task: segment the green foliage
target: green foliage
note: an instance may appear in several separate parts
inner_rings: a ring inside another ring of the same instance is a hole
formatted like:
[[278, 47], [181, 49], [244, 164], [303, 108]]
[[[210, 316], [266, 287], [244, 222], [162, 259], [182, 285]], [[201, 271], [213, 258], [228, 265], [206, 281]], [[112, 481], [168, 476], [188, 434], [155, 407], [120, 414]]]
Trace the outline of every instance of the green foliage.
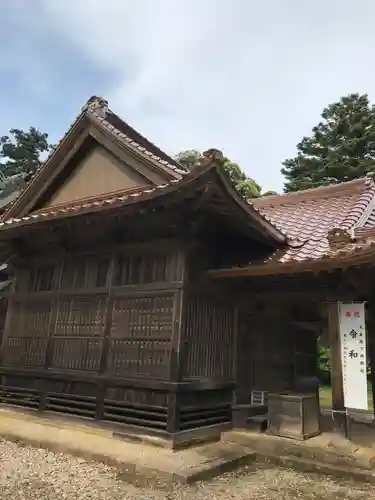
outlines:
[[6, 177], [18, 174], [33, 174], [41, 163], [40, 155], [49, 151], [51, 146], [48, 142], [48, 133], [43, 133], [31, 126], [28, 131], [17, 129], [10, 129], [10, 135], [0, 137], [0, 170]]
[[361, 177], [374, 169], [375, 161], [375, 107], [370, 104], [367, 94], [351, 94], [330, 105], [323, 110], [321, 122], [313, 128], [311, 136], [303, 138], [297, 146], [297, 157], [285, 160], [281, 171], [286, 178], [285, 191], [288, 192], [336, 183]]
[[278, 195], [278, 193], [276, 191], [270, 190], [268, 191], [267, 191], [261, 194], [261, 196], [269, 196]]
[[[319, 345], [318, 348], [318, 369], [321, 379], [324, 379], [324, 383], [330, 380], [331, 366], [331, 348]], [[370, 376], [371, 374], [371, 364], [368, 360], [367, 367], [367, 375]]]
[[[261, 194], [261, 187], [252, 179], [246, 176], [246, 175], [241, 169], [238, 164], [232, 162], [227, 158], [225, 158], [223, 166], [224, 170], [226, 171], [237, 191], [244, 197], [248, 199], [253, 198], [258, 198]], [[190, 169], [195, 166], [201, 157], [200, 151], [194, 150], [186, 150], [179, 153], [175, 156], [176, 160], [187, 169]]]
[[319, 372], [326, 372], [330, 373], [331, 369], [331, 353], [329, 348], [324, 346], [319, 346], [318, 349], [318, 366]]
[[188, 149], [190, 150], [184, 150], [175, 155], [174, 159], [178, 162], [188, 170], [189, 170], [195, 166], [198, 162], [201, 157], [201, 153], [197, 150], [193, 149]]

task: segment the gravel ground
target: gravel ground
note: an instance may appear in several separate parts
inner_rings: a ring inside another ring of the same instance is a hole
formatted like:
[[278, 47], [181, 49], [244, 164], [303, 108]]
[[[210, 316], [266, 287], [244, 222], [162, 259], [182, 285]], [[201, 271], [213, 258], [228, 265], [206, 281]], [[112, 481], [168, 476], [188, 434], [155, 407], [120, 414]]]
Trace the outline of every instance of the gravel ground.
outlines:
[[221, 477], [211, 481], [190, 486], [183, 486], [152, 488], [142, 485], [131, 485], [119, 480], [114, 469], [100, 464], [89, 463], [81, 459], [29, 447], [22, 446], [0, 439], [0, 500], [86, 500], [90, 499], [101, 500], [144, 500], [194, 500], [249, 500], [277, 500], [314, 499], [318, 500], [337, 499], [354, 499], [369, 500], [375, 498], [375, 487], [352, 482], [338, 482], [328, 478], [275, 467], [270, 465], [254, 466]]

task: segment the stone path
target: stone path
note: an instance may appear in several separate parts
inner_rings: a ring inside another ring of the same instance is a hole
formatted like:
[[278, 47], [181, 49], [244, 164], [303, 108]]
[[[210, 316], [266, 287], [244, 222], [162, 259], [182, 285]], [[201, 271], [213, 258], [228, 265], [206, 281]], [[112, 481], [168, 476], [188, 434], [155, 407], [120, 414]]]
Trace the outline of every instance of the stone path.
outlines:
[[312, 499], [318, 500], [337, 499], [352, 499], [371, 500], [375, 498], [375, 487], [349, 481], [338, 481], [324, 477], [283, 469], [267, 464], [249, 466], [234, 473], [229, 473], [210, 481], [189, 486], [181, 485], [167, 485], [162, 482], [151, 488], [140, 479], [139, 485], [137, 476], [132, 478], [134, 484], [129, 484], [119, 479], [115, 469], [98, 463], [93, 463], [61, 453], [54, 453], [41, 449], [18, 445], [0, 438], [0, 500], [134, 500], [229, 500], [281, 500]]

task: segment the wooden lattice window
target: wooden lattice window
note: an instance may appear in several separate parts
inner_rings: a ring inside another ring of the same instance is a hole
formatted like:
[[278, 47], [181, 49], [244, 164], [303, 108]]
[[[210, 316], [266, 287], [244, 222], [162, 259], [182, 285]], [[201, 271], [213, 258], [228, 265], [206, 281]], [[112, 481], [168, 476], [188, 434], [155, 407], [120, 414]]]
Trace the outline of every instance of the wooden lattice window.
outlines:
[[6, 339], [3, 354], [3, 365], [22, 367], [23, 366], [39, 366], [44, 365], [47, 342], [51, 319], [52, 303], [49, 301], [27, 301], [14, 302], [10, 305], [8, 325], [5, 333]]
[[105, 297], [76, 297], [71, 299], [65, 298], [60, 298], [57, 313], [52, 342], [52, 355], [51, 366], [54, 368], [60, 368], [74, 370], [81, 370], [98, 371], [100, 367], [101, 354], [102, 352], [107, 302]]
[[61, 288], [67, 290], [71, 289], [76, 290], [82, 289], [87, 287], [92, 288], [104, 287], [108, 285], [109, 279], [110, 261], [110, 257], [93, 257], [84, 256], [74, 259], [67, 259], [64, 263], [62, 278], [61, 283]]
[[65, 289], [80, 289], [85, 286], [86, 264], [84, 259], [79, 260], [67, 259], [63, 265], [63, 270], [60, 288]]
[[138, 339], [150, 339], [150, 338], [170, 340], [172, 333], [173, 305], [174, 297], [172, 294], [162, 295], [138, 297], [117, 298], [114, 303], [111, 337], [121, 338]]
[[10, 318], [7, 330], [7, 336], [14, 337], [41, 337], [48, 336], [48, 331], [50, 322], [52, 303], [49, 301], [13, 301], [9, 309]]
[[103, 287], [107, 285], [109, 276], [110, 260], [109, 258], [105, 257], [100, 259], [99, 259], [96, 265], [95, 274], [95, 286], [98, 287]]
[[43, 266], [32, 268], [29, 275], [29, 281], [28, 290], [31, 292], [44, 291], [48, 291], [53, 289], [56, 285], [55, 281], [56, 271], [56, 265], [47, 265]]
[[174, 296], [169, 294], [158, 296], [130, 297], [117, 298], [114, 303], [108, 366], [110, 372], [120, 374], [128, 374], [140, 376], [150, 376], [164, 378], [168, 376], [169, 364], [170, 342], [172, 337]]
[[177, 255], [170, 253], [155, 252], [155, 253], [146, 252], [139, 254], [119, 255], [116, 260], [114, 282], [115, 286], [143, 284], [158, 282], [165, 282], [177, 280]]
[[90, 298], [75, 298], [67, 299], [61, 298], [59, 301], [54, 333], [55, 336], [101, 336], [103, 333], [105, 320], [106, 300], [104, 297], [94, 297]]

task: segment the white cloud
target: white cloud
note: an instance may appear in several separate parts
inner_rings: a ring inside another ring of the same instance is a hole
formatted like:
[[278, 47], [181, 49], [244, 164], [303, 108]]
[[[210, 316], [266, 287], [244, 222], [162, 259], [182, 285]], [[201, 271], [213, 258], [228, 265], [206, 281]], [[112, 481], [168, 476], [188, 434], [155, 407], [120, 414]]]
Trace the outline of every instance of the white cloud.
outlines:
[[363, 0], [358, 4], [349, 0], [336, 1], [318, 0], [311, 2], [296, 0], [182, 0], [67, 0], [63, 2], [40, 0], [43, 11], [43, 20], [51, 30], [62, 35], [96, 65], [106, 71], [114, 72], [115, 77], [107, 95], [111, 107], [161, 147], [172, 153], [184, 148], [219, 148], [240, 165], [265, 188], [282, 189], [282, 178], [279, 172], [281, 161], [294, 153], [296, 143], [318, 120], [322, 107], [349, 92], [371, 92], [375, 83], [373, 64], [375, 49], [375, 33], [372, 27], [375, 11], [373, 0]]

